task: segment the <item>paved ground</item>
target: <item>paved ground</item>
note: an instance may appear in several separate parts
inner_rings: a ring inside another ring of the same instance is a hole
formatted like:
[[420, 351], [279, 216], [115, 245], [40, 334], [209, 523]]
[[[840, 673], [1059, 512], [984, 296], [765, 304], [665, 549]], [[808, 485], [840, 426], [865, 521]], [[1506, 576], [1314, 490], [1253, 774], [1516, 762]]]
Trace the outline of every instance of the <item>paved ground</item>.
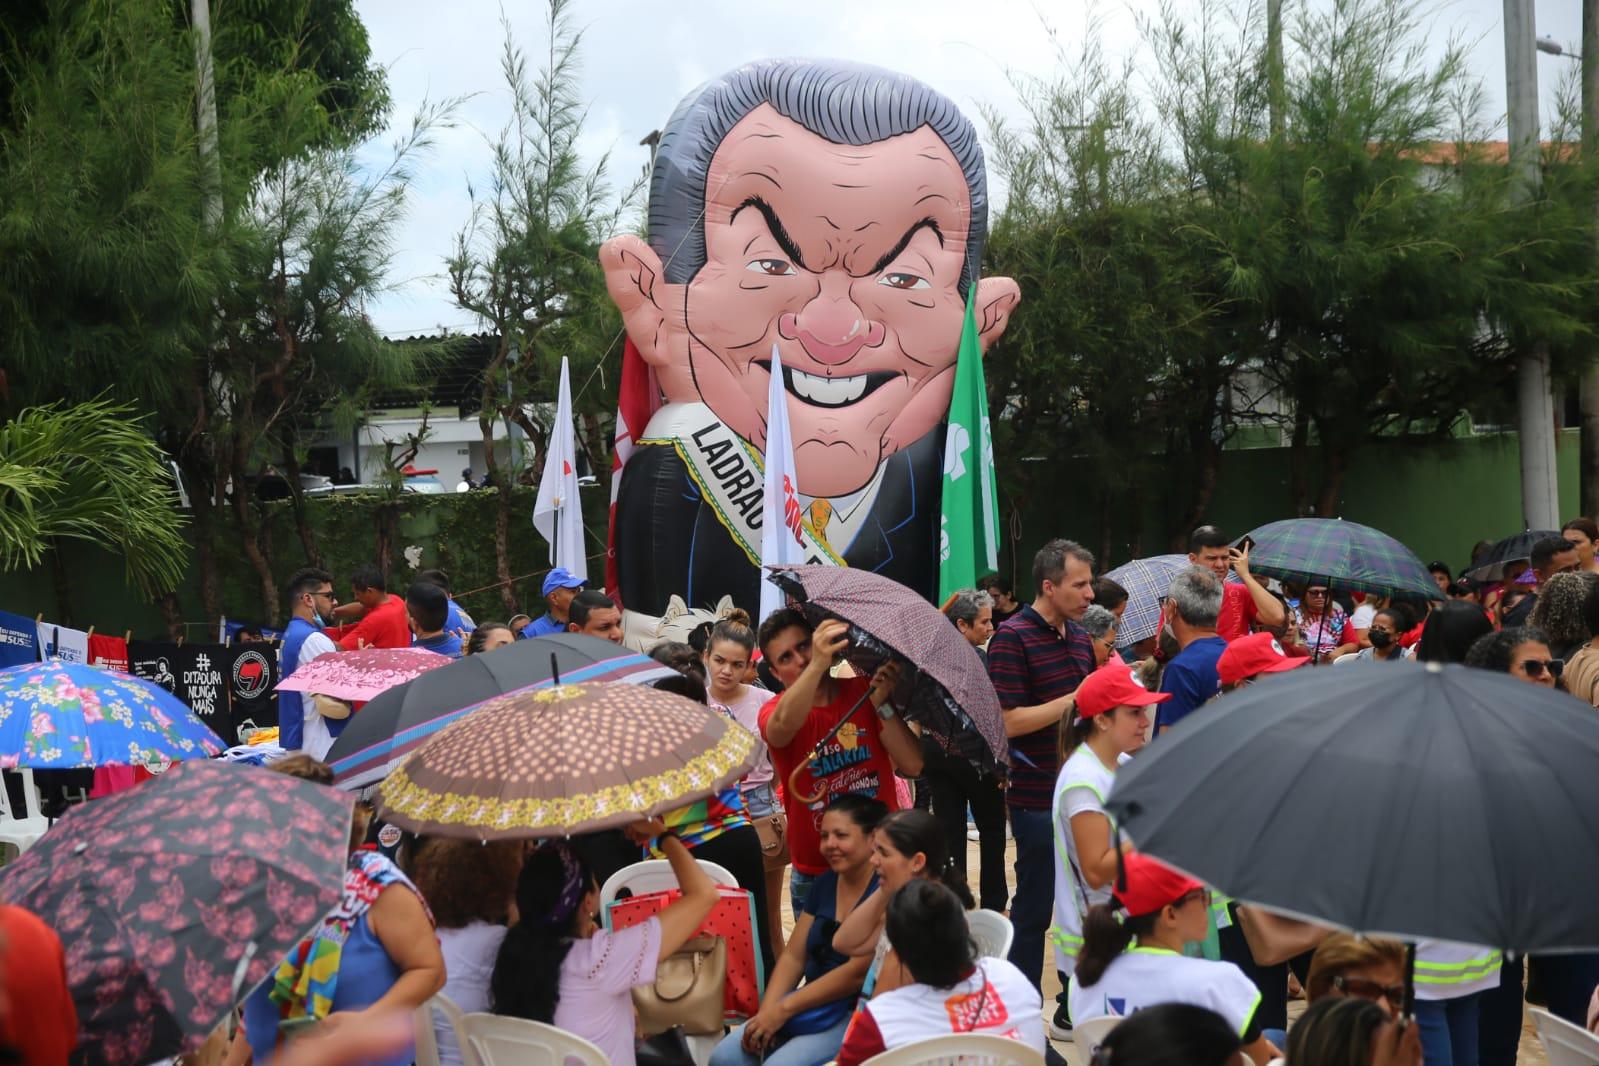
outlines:
[[[1525, 1017], [1523, 1034], [1518, 1057], [1518, 1066], [1549, 1066], [1545, 1051], [1537, 1037], [1529, 1016]], [[1055, 1001], [1060, 985], [1052, 965], [1047, 965], [1043, 983], [1046, 1017], [1052, 1015]], [[980, 863], [977, 844], [971, 843], [968, 849], [968, 863], [969, 879], [975, 887]], [[1071, 1066], [1083, 1066], [1078, 1059], [1075, 1046], [1070, 1042], [1053, 1042], [1055, 1047]], [[1014, 842], [1007, 842], [1007, 878], [1014, 890]], [[1291, 1001], [1289, 1007], [1290, 1025], [1304, 1011], [1304, 1001]], [[786, 892], [782, 903], [786, 928], [792, 928], [793, 919]]]

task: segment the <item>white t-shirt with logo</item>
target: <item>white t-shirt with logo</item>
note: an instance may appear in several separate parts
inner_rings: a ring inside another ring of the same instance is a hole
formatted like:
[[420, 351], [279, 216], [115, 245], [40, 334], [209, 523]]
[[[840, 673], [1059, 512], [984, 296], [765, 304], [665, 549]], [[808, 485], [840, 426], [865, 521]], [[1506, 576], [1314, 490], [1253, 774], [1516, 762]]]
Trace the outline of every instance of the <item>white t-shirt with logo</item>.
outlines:
[[1069, 1012], [1074, 1024], [1105, 1016], [1126, 1017], [1142, 1009], [1164, 1003], [1181, 1003], [1207, 1008], [1222, 1016], [1242, 1037], [1251, 1031], [1262, 998], [1257, 986], [1234, 964], [1184, 956], [1162, 948], [1133, 947], [1114, 960], [1094, 986], [1082, 988], [1076, 975], [1070, 978], [1068, 990]]
[[1097, 889], [1091, 888], [1084, 877], [1071, 828], [1071, 819], [1079, 813], [1096, 812], [1111, 820], [1104, 806], [1113, 782], [1115, 770], [1106, 767], [1087, 745], [1080, 745], [1065, 762], [1057, 778], [1052, 804], [1054, 846], [1054, 923], [1050, 931], [1058, 971], [1068, 975], [1073, 972], [1081, 945], [1083, 918], [1089, 906], [1110, 902], [1112, 886], [1107, 884]]
[[864, 1004], [851, 1023], [837, 1058], [841, 1065], [862, 1062], [876, 1054], [920, 1040], [957, 1033], [975, 1033], [1012, 1038], [1043, 1054], [1045, 1043], [1040, 993], [1020, 971], [1005, 959], [985, 957], [978, 960], [974, 972], [953, 988], [941, 989], [916, 983], [884, 993]]

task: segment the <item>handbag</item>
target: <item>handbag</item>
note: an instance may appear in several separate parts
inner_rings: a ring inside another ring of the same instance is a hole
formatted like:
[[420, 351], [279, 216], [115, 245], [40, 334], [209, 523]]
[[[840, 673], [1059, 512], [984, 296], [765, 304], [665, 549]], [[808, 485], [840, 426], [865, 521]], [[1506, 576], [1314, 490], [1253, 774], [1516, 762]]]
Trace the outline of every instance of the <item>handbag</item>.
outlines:
[[769, 872], [782, 869], [790, 863], [790, 856], [786, 813], [774, 810], [771, 814], [752, 818], [759, 838], [765, 870]]
[[634, 987], [632, 994], [641, 1033], [648, 1038], [677, 1026], [690, 1035], [720, 1035], [724, 1029], [724, 988], [727, 972], [727, 943], [720, 936], [698, 936], [687, 941], [677, 952], [659, 961], [654, 983]]

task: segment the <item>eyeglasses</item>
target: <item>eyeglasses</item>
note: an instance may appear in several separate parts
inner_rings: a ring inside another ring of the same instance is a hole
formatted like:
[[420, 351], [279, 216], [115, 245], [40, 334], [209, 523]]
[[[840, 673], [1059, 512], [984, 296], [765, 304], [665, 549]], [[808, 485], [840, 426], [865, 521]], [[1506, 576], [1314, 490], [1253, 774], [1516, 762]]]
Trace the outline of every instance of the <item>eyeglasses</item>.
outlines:
[[1400, 985], [1386, 986], [1372, 980], [1361, 978], [1346, 977], [1339, 975], [1332, 979], [1332, 986], [1347, 995], [1374, 1002], [1380, 999], [1386, 1000], [1396, 1011], [1404, 1008], [1404, 987]]
[[1328, 589], [1307, 589], [1305, 593], [1306, 597], [1325, 597], [1328, 593]]
[[337, 597], [331, 589], [329, 590], [319, 590], [313, 591], [309, 594], [314, 597], [324, 597], [337, 602]]
[[1535, 659], [1527, 659], [1520, 663], [1522, 671], [1530, 678], [1540, 678], [1547, 669], [1552, 677], [1559, 678], [1562, 674], [1564, 662], [1562, 659], [1539, 660]]
[[1180, 897], [1171, 905], [1175, 908], [1179, 908], [1193, 901], [1198, 900], [1202, 901], [1207, 908], [1210, 906], [1213, 898], [1210, 889], [1201, 889], [1194, 890]]

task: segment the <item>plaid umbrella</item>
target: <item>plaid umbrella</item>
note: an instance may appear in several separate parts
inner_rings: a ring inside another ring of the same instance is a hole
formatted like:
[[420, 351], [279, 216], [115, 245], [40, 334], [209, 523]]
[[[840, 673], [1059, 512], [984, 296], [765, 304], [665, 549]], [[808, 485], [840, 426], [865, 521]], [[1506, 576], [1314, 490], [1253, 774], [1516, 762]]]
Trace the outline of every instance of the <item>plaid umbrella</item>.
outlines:
[[553, 675], [572, 683], [621, 680], [643, 684], [674, 673], [672, 669], [620, 645], [596, 637], [567, 633], [516, 641], [490, 652], [472, 655], [382, 692], [355, 715], [327, 754], [339, 787], [356, 789], [382, 779], [421, 744], [486, 700], [527, 687], [554, 684]]
[[1538, 541], [1547, 538], [1558, 538], [1562, 536], [1561, 532], [1550, 530], [1526, 530], [1496, 542], [1477, 566], [1464, 572], [1462, 576], [1469, 577], [1475, 581], [1492, 582], [1504, 580], [1508, 564], [1530, 560], [1532, 546]]
[[1250, 554], [1251, 571], [1295, 583], [1327, 582], [1336, 589], [1378, 595], [1395, 595], [1431, 600], [1444, 598], [1433, 577], [1418, 557], [1396, 539], [1369, 527], [1340, 519], [1302, 518], [1267, 523], [1247, 535], [1255, 542]]
[[1007, 772], [1009, 749], [998, 699], [981, 658], [945, 615], [907, 587], [867, 570], [820, 565], [769, 566], [767, 578], [800, 604], [813, 624], [832, 617], [849, 623], [849, 646], [843, 655], [857, 671], [868, 677], [885, 661], [896, 657], [906, 664], [893, 700], [906, 719], [915, 722], [946, 751], [961, 756], [982, 771]]
[[82, 664], [53, 662], [26, 664], [0, 670], [0, 768], [68, 769], [116, 764], [161, 767], [173, 761], [204, 758], [221, 753], [227, 746], [181, 701], [158, 685], [132, 676]]
[[0, 899], [44, 917], [64, 942], [68, 978], [80, 1023], [80, 1042], [75, 1059], [108, 1066], [135, 1066], [197, 1049], [207, 1035], [320, 921], [341, 897], [352, 800], [334, 789], [242, 764], [186, 762], [137, 787], [72, 808], [36, 845], [0, 872]]
[[1128, 647], [1158, 634], [1161, 622], [1160, 600], [1166, 596], [1174, 577], [1194, 564], [1184, 554], [1169, 554], [1130, 561], [1106, 573], [1104, 577], [1115, 582], [1128, 592], [1127, 606], [1117, 627], [1118, 646]]
[[525, 689], [486, 701], [418, 749], [378, 787], [378, 816], [414, 833], [481, 840], [562, 837], [617, 827], [705, 799], [738, 782], [753, 765], [758, 744], [751, 733], [728, 718], [686, 698], [640, 685], [614, 683], [562, 684], [546, 688]]
[[359, 650], [325, 653], [300, 668], [277, 685], [277, 691], [308, 692], [354, 702], [368, 701], [385, 691], [410, 680], [427, 671], [447, 666], [452, 662], [451, 658], [420, 648], [368, 648]]

